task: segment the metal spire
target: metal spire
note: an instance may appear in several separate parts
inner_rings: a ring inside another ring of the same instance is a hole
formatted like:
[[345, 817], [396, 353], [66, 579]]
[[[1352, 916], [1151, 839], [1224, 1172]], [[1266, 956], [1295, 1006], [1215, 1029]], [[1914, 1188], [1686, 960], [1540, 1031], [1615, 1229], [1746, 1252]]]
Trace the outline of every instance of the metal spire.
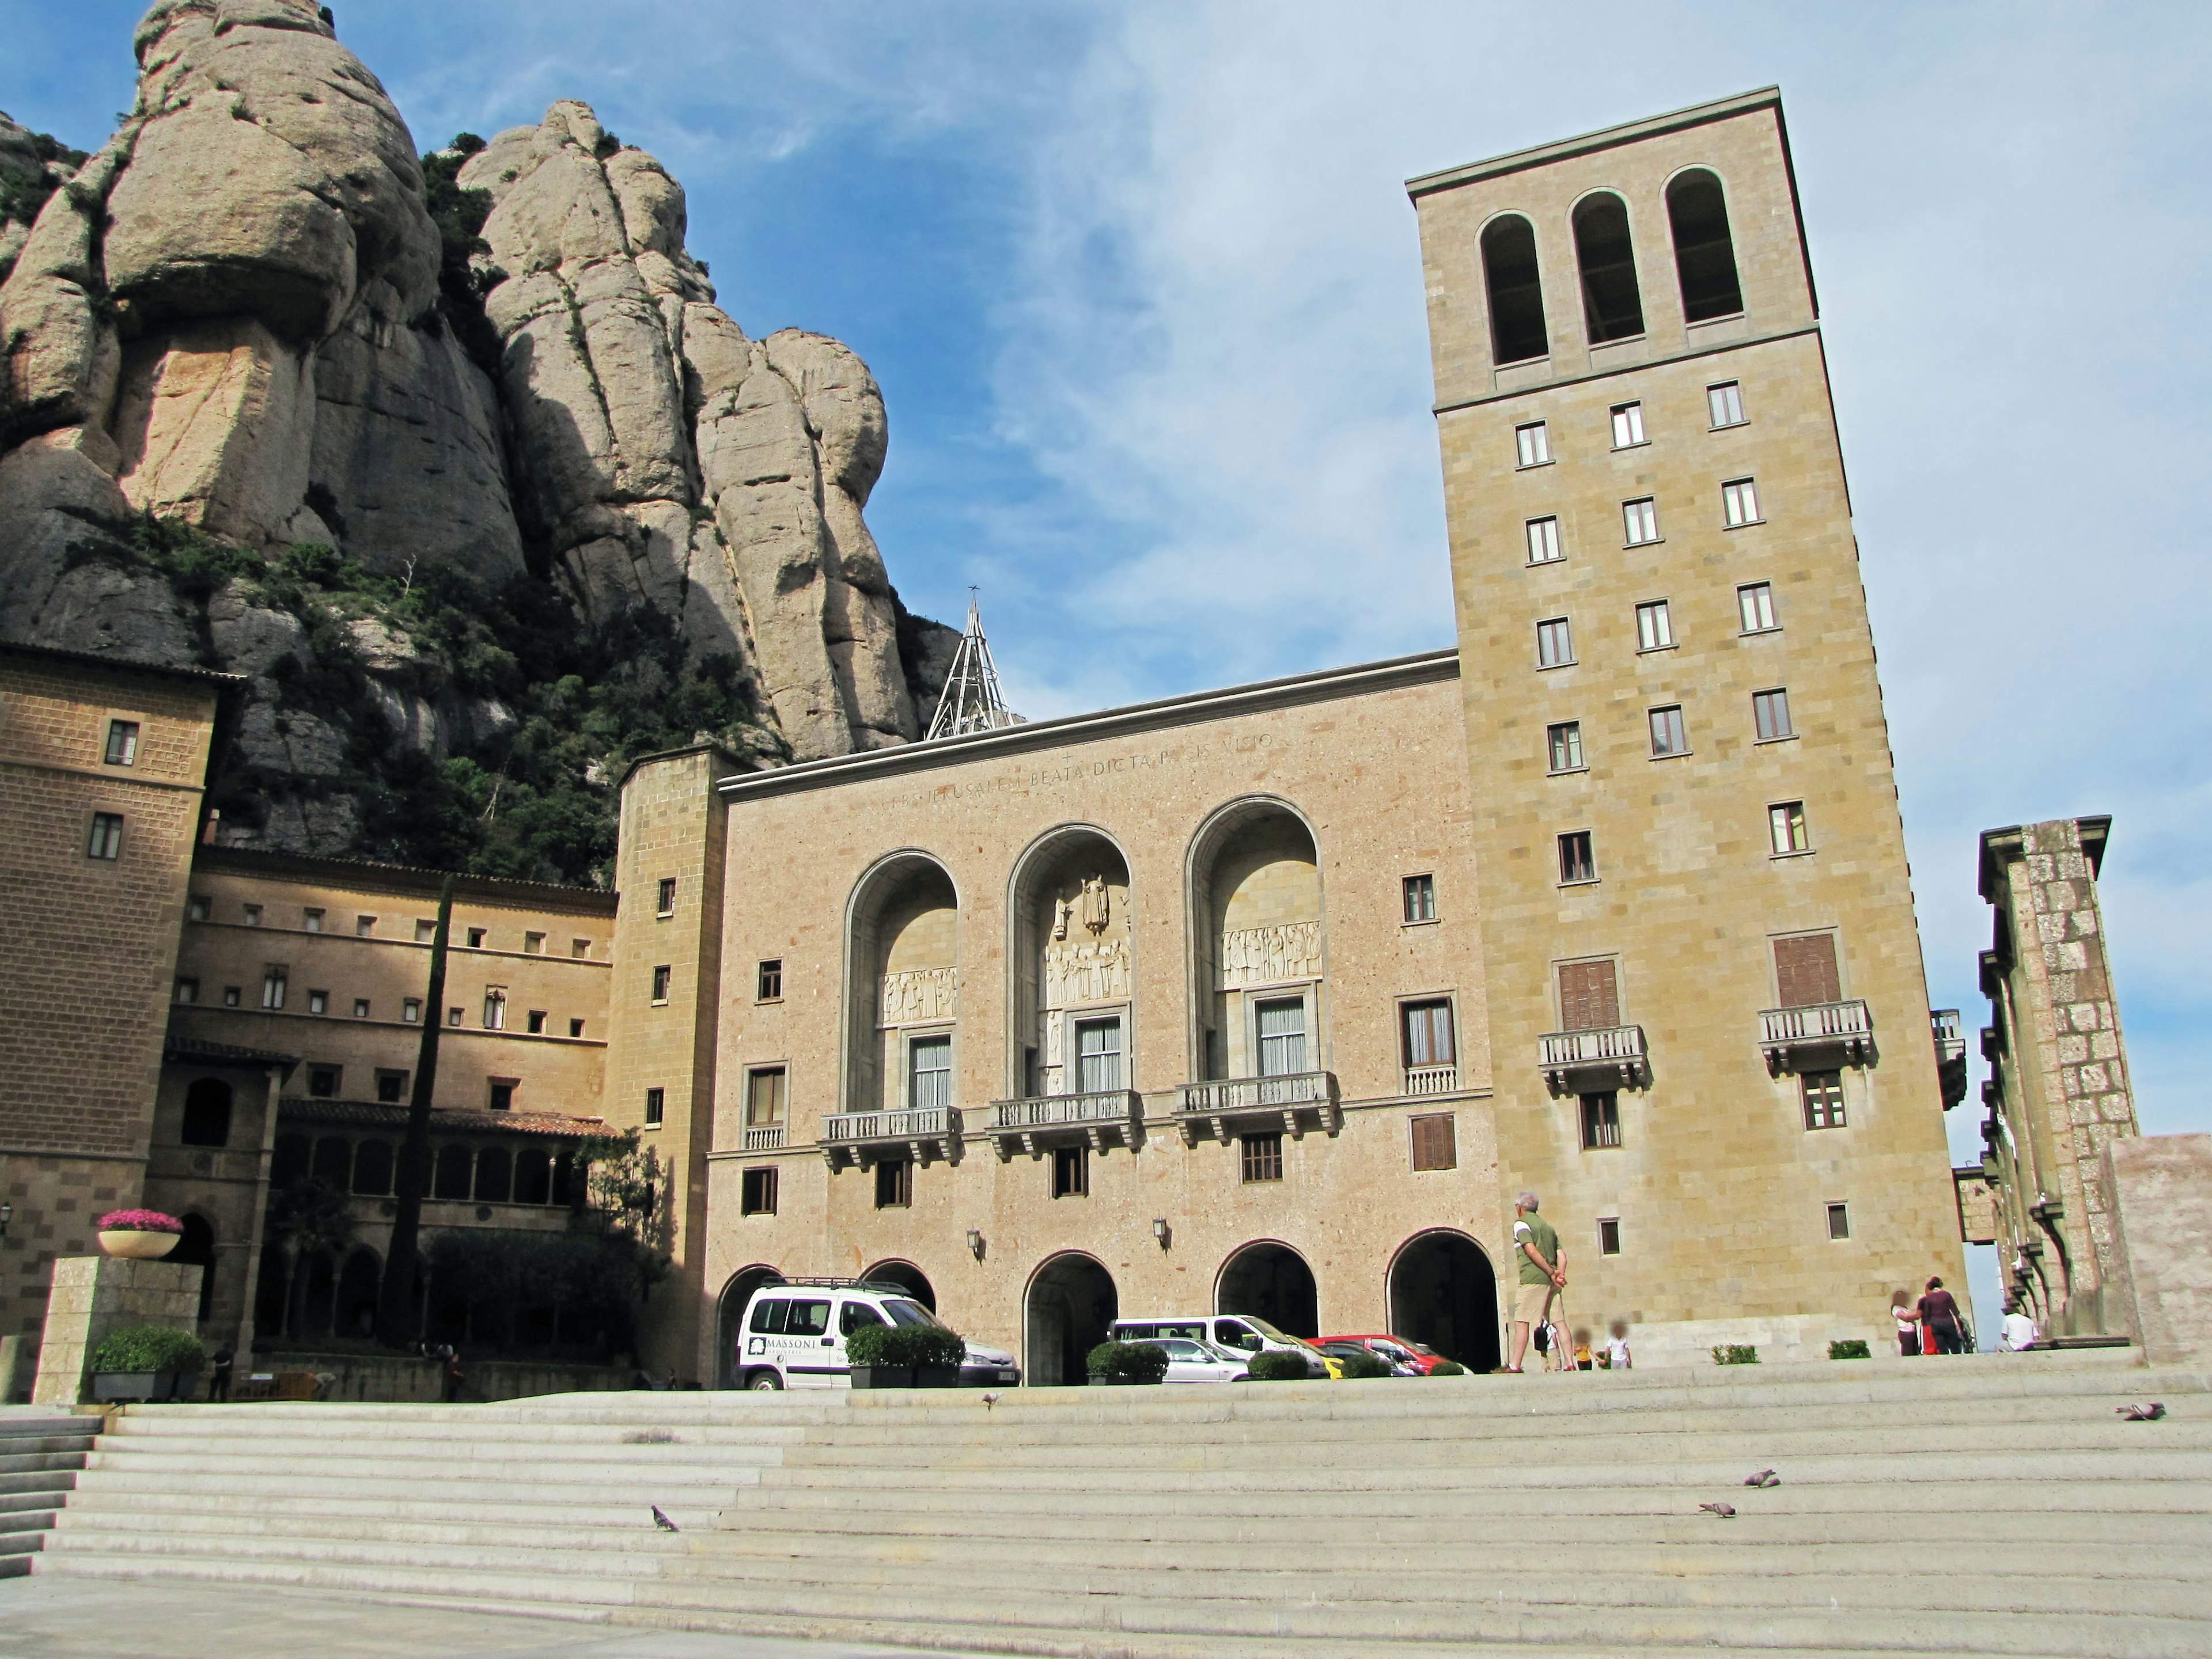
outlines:
[[982, 628], [975, 589], [971, 587], [971, 602], [966, 629], [957, 649], [945, 687], [925, 741], [999, 729], [1018, 723], [1019, 717], [1007, 709]]

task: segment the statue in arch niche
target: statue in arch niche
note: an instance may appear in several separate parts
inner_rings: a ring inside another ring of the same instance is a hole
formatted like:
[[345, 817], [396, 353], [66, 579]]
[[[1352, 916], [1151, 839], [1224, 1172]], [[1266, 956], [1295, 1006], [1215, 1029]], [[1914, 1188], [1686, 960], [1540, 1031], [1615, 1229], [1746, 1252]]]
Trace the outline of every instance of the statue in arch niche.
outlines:
[[1108, 925], [1109, 911], [1109, 890], [1103, 875], [1093, 875], [1084, 879], [1080, 897], [1081, 914], [1084, 926], [1095, 937], [1103, 933]]

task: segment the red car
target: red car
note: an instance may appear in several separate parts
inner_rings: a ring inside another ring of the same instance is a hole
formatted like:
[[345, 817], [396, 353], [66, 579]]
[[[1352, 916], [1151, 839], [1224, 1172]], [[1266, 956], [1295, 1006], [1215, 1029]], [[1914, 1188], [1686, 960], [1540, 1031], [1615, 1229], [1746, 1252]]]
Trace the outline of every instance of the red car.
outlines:
[[1424, 1345], [1397, 1336], [1353, 1334], [1320, 1338], [1321, 1344], [1346, 1344], [1364, 1348], [1407, 1374], [1427, 1375], [1440, 1364], [1446, 1363], [1445, 1358]]

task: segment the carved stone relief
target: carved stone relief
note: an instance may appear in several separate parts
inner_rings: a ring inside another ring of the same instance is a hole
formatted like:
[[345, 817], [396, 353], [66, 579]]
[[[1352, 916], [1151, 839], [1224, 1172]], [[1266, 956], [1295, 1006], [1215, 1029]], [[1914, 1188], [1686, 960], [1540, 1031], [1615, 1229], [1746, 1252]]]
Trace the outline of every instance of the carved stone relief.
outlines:
[[1322, 925], [1316, 921], [1225, 932], [1222, 934], [1217, 988], [1225, 990], [1243, 987], [1321, 977], [1322, 972]]
[[1082, 1006], [1127, 1000], [1129, 995], [1129, 951], [1127, 939], [1054, 943], [1045, 950], [1044, 1002], [1048, 1008]]
[[923, 1024], [954, 1018], [957, 1013], [957, 969], [949, 966], [887, 974], [882, 981], [879, 1023], [887, 1026]]

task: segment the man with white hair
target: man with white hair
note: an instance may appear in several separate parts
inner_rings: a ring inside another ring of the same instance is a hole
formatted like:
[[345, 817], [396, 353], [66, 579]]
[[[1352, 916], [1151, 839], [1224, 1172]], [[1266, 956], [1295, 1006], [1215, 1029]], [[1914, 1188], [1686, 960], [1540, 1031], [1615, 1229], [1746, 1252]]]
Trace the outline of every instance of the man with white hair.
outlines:
[[1516, 1197], [1513, 1237], [1514, 1253], [1519, 1265], [1518, 1285], [1512, 1323], [1512, 1350], [1508, 1372], [1521, 1374], [1533, 1327], [1547, 1323], [1553, 1299], [1566, 1285], [1562, 1252], [1555, 1230], [1538, 1214], [1539, 1200], [1534, 1192], [1524, 1191]]

